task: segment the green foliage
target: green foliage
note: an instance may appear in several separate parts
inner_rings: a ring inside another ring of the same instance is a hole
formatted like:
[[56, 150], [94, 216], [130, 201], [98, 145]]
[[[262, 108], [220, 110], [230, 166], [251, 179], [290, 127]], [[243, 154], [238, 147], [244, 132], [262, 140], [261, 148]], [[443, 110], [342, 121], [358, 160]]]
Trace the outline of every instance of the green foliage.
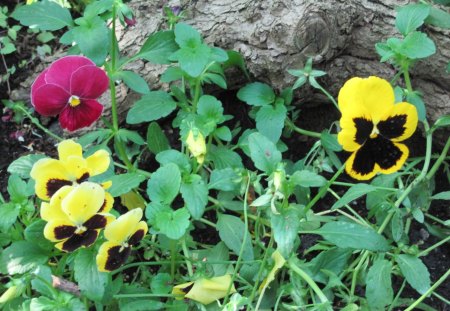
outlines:
[[392, 263], [384, 259], [377, 258], [372, 265], [368, 271], [366, 279], [366, 296], [369, 304], [372, 310], [385, 310], [385, 307], [391, 304], [393, 299], [393, 293], [391, 277], [392, 269]]
[[181, 183], [181, 176], [179, 168], [174, 163], [170, 163], [161, 167], [155, 172], [154, 172], [149, 180], [148, 179], [147, 193], [150, 199], [155, 202], [159, 202], [165, 204], [170, 204], [175, 198], [179, 192], [180, 187]]
[[108, 191], [113, 197], [117, 197], [123, 194], [127, 193], [133, 189], [137, 188], [140, 184], [142, 182], [146, 179], [144, 176], [138, 173], [124, 173], [126, 174], [115, 175], [109, 179], [112, 183], [112, 184]]
[[424, 4], [411, 4], [402, 7], [398, 10], [396, 18], [396, 26], [399, 31], [405, 36], [414, 31], [423, 24], [430, 12], [430, 7]]
[[129, 111], [127, 117], [127, 123], [132, 124], [136, 124], [150, 121], [157, 120], [170, 114], [175, 109], [177, 104], [169, 94], [163, 91], [151, 91], [134, 104], [134, 105]]
[[221, 214], [217, 222], [217, 229], [219, 233], [220, 238], [226, 245], [230, 249], [236, 254], [240, 254], [242, 249], [242, 258], [245, 260], [254, 260], [254, 254], [251, 241], [251, 237], [246, 228], [244, 223], [240, 219], [235, 216], [223, 214]]
[[259, 133], [252, 133], [248, 138], [248, 142], [250, 150], [252, 160], [257, 168], [269, 174], [275, 170], [278, 164], [282, 159], [281, 154], [277, 149], [275, 145], [266, 137]]
[[424, 294], [430, 287], [430, 278], [429, 273], [427, 268], [420, 259], [414, 256], [406, 254], [401, 254], [394, 257], [399, 267], [401, 272], [405, 278], [408, 283], [417, 291], [421, 294]]

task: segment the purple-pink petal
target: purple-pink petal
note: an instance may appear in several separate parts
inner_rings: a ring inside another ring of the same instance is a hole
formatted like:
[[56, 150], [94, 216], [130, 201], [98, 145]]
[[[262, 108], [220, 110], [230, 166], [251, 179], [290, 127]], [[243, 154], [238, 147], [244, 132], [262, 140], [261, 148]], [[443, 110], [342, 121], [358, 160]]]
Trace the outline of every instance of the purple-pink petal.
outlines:
[[101, 96], [108, 88], [109, 84], [109, 80], [105, 72], [101, 69], [95, 66], [83, 66], [78, 69], [72, 74], [70, 88], [70, 93], [84, 99], [95, 99]]
[[103, 106], [95, 100], [86, 99], [81, 101], [79, 105], [74, 107], [67, 105], [62, 111], [59, 116], [59, 120], [61, 127], [70, 131], [74, 131], [81, 128], [89, 126], [93, 123], [100, 117], [103, 110]]
[[59, 114], [62, 110], [67, 105], [70, 94], [58, 85], [50, 84], [46, 84], [33, 91], [31, 100], [34, 107], [37, 112], [42, 115], [47, 116], [53, 116]]
[[70, 93], [70, 82], [72, 74], [79, 68], [83, 66], [96, 66], [90, 59], [82, 56], [67, 56], [62, 58], [61, 58], [51, 64], [45, 76], [45, 79], [47, 83], [55, 84], [60, 86]]
[[[42, 72], [41, 72], [33, 83], [31, 87], [31, 98], [33, 98], [35, 93], [37, 89], [46, 84], [45, 77], [45, 76], [48, 71], [48, 69], [46, 69]], [[33, 102], [32, 103], [33, 105]]]

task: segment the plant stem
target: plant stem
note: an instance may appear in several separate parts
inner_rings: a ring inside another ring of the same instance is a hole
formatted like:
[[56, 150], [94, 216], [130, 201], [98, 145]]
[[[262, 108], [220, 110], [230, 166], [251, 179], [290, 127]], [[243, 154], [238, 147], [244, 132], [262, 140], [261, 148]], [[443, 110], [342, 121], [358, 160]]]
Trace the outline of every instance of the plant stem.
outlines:
[[126, 298], [143, 298], [147, 297], [149, 298], [156, 297], [161, 297], [174, 298], [181, 297], [181, 295], [169, 294], [151, 294], [144, 293], [140, 294], [119, 294], [112, 296], [117, 299]]
[[445, 281], [450, 274], [450, 269], [448, 269], [446, 273], [437, 281], [420, 297], [412, 304], [406, 309], [405, 310], [405, 311], [409, 311], [412, 310], [418, 305], [428, 296], [439, 286]]
[[339, 110], [339, 108], [338, 104], [332, 95], [327, 91], [316, 81], [317, 85], [316, 85], [319, 90], [322, 91], [333, 104], [336, 108], [337, 109]]
[[446, 243], [450, 240], [450, 236], [449, 236], [444, 239], [433, 245], [417, 254], [417, 257], [429, 255], [427, 254], [429, 253], [436, 248]]
[[197, 109], [197, 105], [200, 97], [201, 87], [201, 82], [200, 77], [198, 77], [195, 82], [194, 92], [194, 96], [192, 104], [194, 114], [195, 113]]
[[256, 276], [255, 283], [253, 287], [252, 291], [249, 297], [249, 302], [251, 303], [253, 300], [256, 293], [258, 283], [261, 276], [265, 267], [265, 265], [268, 255], [268, 251], [273, 245], [273, 236], [271, 236], [268, 247], [266, 249], [261, 263], [257, 274]]
[[296, 132], [303, 135], [316, 138], [320, 138], [321, 137], [321, 133], [311, 131], [300, 128], [296, 126], [293, 122], [293, 121], [288, 118], [285, 121], [286, 125]]
[[190, 258], [185, 238], [183, 238], [181, 243], [184, 256], [186, 257], [186, 264], [190, 278], [191, 277], [193, 276], [193, 272], [192, 265], [189, 259], [191, 259]]
[[40, 123], [38, 119], [33, 116], [25, 109], [19, 105], [16, 107], [15, 108], [20, 110], [29, 118], [31, 122], [35, 125], [41, 130], [53, 138], [58, 141], [63, 141], [64, 139], [57, 135], [52, 132], [42, 125]]
[[450, 138], [448, 138], [446, 143], [440, 155], [427, 174], [426, 177], [427, 180], [430, 180], [434, 175], [443, 161], [445, 159], [450, 147]]

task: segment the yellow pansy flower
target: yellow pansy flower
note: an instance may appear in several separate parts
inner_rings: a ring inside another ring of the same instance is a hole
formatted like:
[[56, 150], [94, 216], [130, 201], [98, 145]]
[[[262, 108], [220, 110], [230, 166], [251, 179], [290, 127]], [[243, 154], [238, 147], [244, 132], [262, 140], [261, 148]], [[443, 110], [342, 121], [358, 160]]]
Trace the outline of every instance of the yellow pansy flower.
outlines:
[[188, 133], [188, 135], [186, 139], [186, 143], [188, 148], [192, 155], [196, 158], [198, 163], [201, 164], [205, 161], [204, 160], [206, 153], [206, 146], [205, 139], [201, 132], [196, 129], [192, 130], [192, 128]]
[[113, 202], [106, 198], [104, 189], [99, 184], [88, 182], [84, 182], [75, 186], [64, 186], [55, 193], [49, 202], [43, 202], [41, 206], [41, 218], [47, 222], [44, 231], [44, 237], [53, 242], [57, 242], [55, 247], [66, 252], [71, 252], [76, 250], [81, 247], [87, 247], [93, 244], [97, 238], [99, 231], [116, 218], [107, 212], [111, 209]]
[[131, 252], [131, 247], [137, 245], [142, 239], [148, 231], [148, 227], [145, 221], [141, 221], [143, 214], [141, 207], [131, 210], [106, 226], [104, 231], [104, 235], [107, 241], [101, 245], [96, 260], [99, 271], [112, 271], [118, 268], [126, 262]]
[[400, 142], [408, 138], [415, 132], [418, 121], [418, 115], [415, 106], [405, 102], [394, 104], [395, 98], [393, 89], [389, 82], [380, 78], [372, 76], [368, 78], [353, 78], [346, 82], [340, 91], [338, 97], [338, 102], [342, 115], [340, 122], [341, 130], [338, 134], [338, 140], [345, 151], [353, 152], [346, 163], [346, 171], [351, 177], [361, 180], [367, 180], [373, 177], [378, 173], [388, 174], [398, 171], [403, 165], [409, 154], [409, 148]]
[[[195, 281], [182, 284], [175, 286], [172, 291], [172, 294], [179, 295], [179, 299], [187, 298], [201, 303], [205, 305], [209, 304], [219, 299], [224, 298], [227, 294], [228, 289], [232, 281], [230, 276], [231, 275], [227, 274], [219, 277], [214, 277], [209, 279], [203, 278]], [[236, 291], [233, 283], [232, 285], [229, 294], [235, 293]]]
[[88, 180], [89, 177], [101, 174], [106, 171], [110, 163], [110, 156], [106, 150], [99, 150], [85, 159], [82, 155], [82, 148], [80, 144], [76, 143], [72, 140], [64, 140], [58, 146], [58, 150], [59, 160], [50, 158], [39, 159], [34, 165], [29, 175], [36, 181], [35, 188], [36, 195], [43, 200], [49, 200], [58, 190], [64, 186], [78, 184]]

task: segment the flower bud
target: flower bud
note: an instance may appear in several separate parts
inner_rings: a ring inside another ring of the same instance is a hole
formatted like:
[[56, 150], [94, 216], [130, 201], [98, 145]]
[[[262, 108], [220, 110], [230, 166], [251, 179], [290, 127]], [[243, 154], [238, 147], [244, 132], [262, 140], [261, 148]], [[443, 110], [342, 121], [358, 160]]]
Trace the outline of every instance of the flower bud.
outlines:
[[186, 142], [188, 148], [192, 155], [196, 158], [198, 163], [201, 164], [205, 161], [204, 160], [206, 152], [206, 145], [204, 136], [197, 130], [193, 131], [194, 130], [190, 130], [187, 137]]
[[21, 293], [18, 286], [15, 285], [8, 288], [0, 297], [0, 304], [6, 303], [7, 302], [19, 296]]

